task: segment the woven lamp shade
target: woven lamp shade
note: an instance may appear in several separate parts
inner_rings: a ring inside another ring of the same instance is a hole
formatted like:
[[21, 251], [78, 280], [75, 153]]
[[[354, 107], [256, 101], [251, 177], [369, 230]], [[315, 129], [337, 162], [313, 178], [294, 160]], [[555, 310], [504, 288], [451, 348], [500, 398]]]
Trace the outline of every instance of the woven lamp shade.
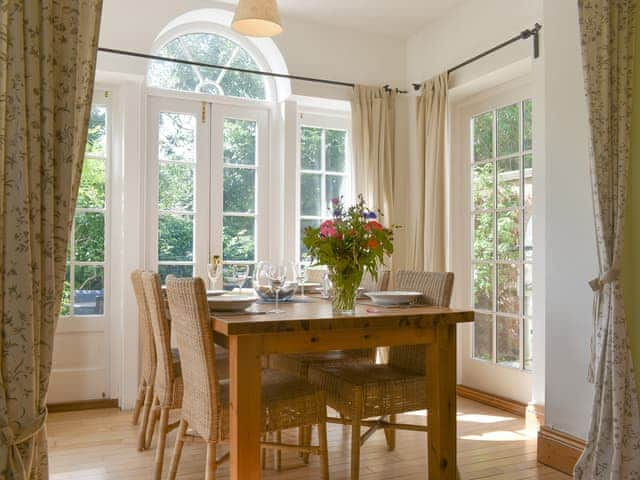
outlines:
[[271, 37], [280, 34], [282, 31], [281, 23], [276, 0], [240, 0], [239, 2], [231, 25], [233, 30], [244, 35], [258, 37]]

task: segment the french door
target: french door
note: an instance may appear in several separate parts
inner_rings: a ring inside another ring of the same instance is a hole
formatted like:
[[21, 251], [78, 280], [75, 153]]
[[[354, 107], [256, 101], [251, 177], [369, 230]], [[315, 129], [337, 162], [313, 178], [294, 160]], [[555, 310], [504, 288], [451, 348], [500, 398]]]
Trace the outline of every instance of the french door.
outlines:
[[268, 256], [268, 215], [267, 182], [269, 169], [268, 154], [268, 110], [154, 96], [149, 98], [148, 108], [147, 229], [147, 266], [160, 272], [163, 283], [167, 275], [207, 277], [207, 265], [211, 255], [221, 255], [225, 264], [254, 264], [257, 260]]
[[475, 323], [461, 328], [460, 384], [525, 403], [531, 400], [533, 357], [532, 347], [534, 330], [533, 317], [533, 194], [534, 169], [532, 120], [533, 108], [531, 87], [523, 80], [498, 87], [461, 101], [452, 108], [452, 191], [456, 194], [451, 197], [453, 252], [451, 260], [457, 283], [454, 305], [472, 307], [475, 312]]

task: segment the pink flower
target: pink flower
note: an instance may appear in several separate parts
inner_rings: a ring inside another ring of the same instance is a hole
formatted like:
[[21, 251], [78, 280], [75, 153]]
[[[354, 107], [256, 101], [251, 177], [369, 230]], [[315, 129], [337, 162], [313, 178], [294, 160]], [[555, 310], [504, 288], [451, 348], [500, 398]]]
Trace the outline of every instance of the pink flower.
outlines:
[[327, 220], [321, 223], [320, 228], [320, 237], [330, 237], [334, 238], [339, 236], [339, 235], [332, 220]]

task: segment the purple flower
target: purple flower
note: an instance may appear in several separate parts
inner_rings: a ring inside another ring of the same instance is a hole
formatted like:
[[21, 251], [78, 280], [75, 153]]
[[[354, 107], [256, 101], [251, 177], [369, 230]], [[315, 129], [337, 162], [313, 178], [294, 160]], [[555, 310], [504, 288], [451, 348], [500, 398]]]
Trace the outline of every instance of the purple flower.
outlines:
[[332, 200], [331, 198], [331, 202], [334, 206], [335, 205], [339, 204], [339, 198], [333, 198]]
[[368, 220], [373, 220], [377, 218], [377, 214], [375, 212], [371, 211], [365, 213], [365, 218], [370, 219]]

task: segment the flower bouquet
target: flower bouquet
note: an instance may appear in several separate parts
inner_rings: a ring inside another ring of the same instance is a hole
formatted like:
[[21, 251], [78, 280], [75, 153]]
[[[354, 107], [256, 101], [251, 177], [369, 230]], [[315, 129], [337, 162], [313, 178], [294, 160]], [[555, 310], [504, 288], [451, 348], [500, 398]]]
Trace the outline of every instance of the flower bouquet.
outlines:
[[348, 208], [344, 206], [342, 198], [332, 199], [332, 218], [324, 221], [317, 227], [307, 227], [304, 232], [303, 242], [316, 265], [326, 265], [334, 290], [332, 302], [334, 312], [340, 314], [350, 314], [354, 313], [357, 290], [366, 271], [377, 281], [378, 269], [383, 265], [385, 256], [393, 254], [393, 229], [385, 228], [378, 220], [381, 214], [369, 208], [360, 194], [356, 204]]

